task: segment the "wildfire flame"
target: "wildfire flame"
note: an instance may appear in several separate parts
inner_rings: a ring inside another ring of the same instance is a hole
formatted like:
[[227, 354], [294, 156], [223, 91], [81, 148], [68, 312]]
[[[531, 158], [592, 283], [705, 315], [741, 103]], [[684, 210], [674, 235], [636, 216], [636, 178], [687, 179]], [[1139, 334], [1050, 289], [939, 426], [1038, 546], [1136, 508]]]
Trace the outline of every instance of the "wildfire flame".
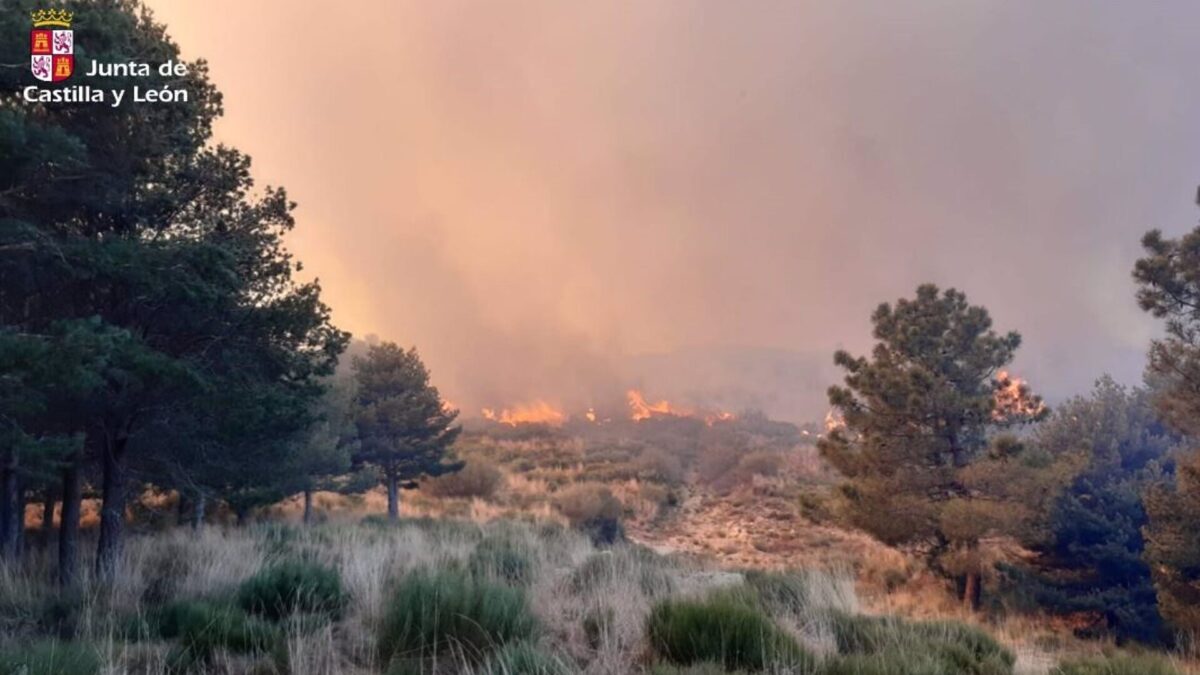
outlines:
[[845, 421], [841, 414], [835, 410], [831, 409], [826, 414], [824, 420], [824, 425], [825, 433], [828, 434], [836, 430], [847, 427]]
[[630, 419], [634, 421], [641, 421], [657, 417], [692, 417], [701, 418], [710, 426], [719, 421], [731, 420], [736, 417], [733, 413], [722, 411], [698, 412], [692, 409], [677, 406], [664, 399], [656, 402], [647, 401], [643, 393], [636, 389], [629, 389], [627, 393], [627, 400], [630, 410]]
[[523, 404], [497, 411], [491, 408], [483, 408], [481, 412], [484, 418], [499, 423], [515, 427], [519, 424], [544, 424], [554, 426], [560, 426], [566, 421], [566, 415], [562, 410], [543, 400], [539, 400], [527, 404]]
[[1026, 381], [1003, 370], [996, 374], [997, 387], [994, 396], [993, 420], [1003, 420], [1024, 417], [1035, 417], [1043, 412], [1046, 407], [1043, 401], [1037, 396], [1032, 393]]

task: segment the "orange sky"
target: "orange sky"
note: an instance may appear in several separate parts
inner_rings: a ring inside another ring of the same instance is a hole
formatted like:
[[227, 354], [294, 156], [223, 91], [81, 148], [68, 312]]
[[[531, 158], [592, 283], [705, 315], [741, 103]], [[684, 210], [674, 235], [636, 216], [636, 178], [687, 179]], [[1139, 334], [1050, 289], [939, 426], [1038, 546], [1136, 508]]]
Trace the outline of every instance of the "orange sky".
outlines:
[[1180, 1], [1140, 11], [1114, 4], [939, 0], [858, 2], [402, 2], [371, 0], [344, 5], [310, 0], [150, 0], [189, 58], [205, 56], [227, 101], [218, 136], [252, 155], [260, 182], [286, 186], [300, 206], [292, 249], [321, 280], [340, 326], [419, 346], [446, 394], [470, 408], [544, 397], [583, 407], [634, 382], [658, 395], [717, 400], [726, 407], [758, 405], [788, 419], [818, 418], [834, 348], [869, 346], [868, 316], [876, 303], [908, 294], [922, 281], [958, 286], [992, 310], [1000, 329], [1019, 329], [1027, 338], [1016, 370], [1052, 396], [1078, 391], [1104, 371], [1136, 381], [1153, 324], [1136, 309], [1129, 275], [1141, 232], [1154, 225], [1175, 233], [1194, 222], [1191, 200], [1200, 175], [1200, 96], [1193, 85], [1200, 7]]

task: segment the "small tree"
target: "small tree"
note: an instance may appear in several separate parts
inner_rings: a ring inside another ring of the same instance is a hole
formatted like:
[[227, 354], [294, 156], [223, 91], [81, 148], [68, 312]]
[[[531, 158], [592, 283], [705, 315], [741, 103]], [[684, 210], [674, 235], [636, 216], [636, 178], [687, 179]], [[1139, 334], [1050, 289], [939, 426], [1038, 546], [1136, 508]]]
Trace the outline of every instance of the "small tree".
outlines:
[[355, 463], [377, 466], [387, 487], [389, 519], [397, 519], [399, 514], [399, 489], [415, 488], [420, 477], [440, 475], [460, 469], [463, 463], [447, 461], [448, 450], [461, 431], [461, 427], [453, 426], [457, 411], [447, 409], [436, 388], [430, 384], [430, 377], [415, 348], [405, 350], [394, 343], [386, 342], [370, 347], [365, 357], [356, 357], [353, 362], [353, 372], [357, 388], [354, 399], [354, 418], [360, 445], [354, 457]]
[[[1166, 322], [1164, 337], [1151, 343], [1148, 372], [1162, 388], [1154, 403], [1164, 420], [1191, 439], [1200, 434], [1200, 227], [1177, 239], [1165, 239], [1159, 230], [1149, 231], [1141, 240], [1147, 255], [1135, 263], [1134, 278], [1139, 285], [1138, 300], [1143, 309]], [[1200, 634], [1200, 454], [1194, 452], [1178, 463], [1174, 486], [1163, 485], [1149, 491], [1146, 497], [1148, 524], [1143, 530], [1147, 540], [1146, 557], [1152, 571], [1161, 613], [1177, 629]]]
[[1173, 469], [1172, 454], [1182, 439], [1164, 426], [1154, 415], [1149, 389], [1127, 389], [1104, 375], [1089, 395], [1075, 397], [1058, 406], [1052, 417], [1038, 427], [1030, 444], [1053, 457], [1080, 451], [1083, 465], [1064, 491], [1052, 503], [1046, 536], [1022, 537], [1025, 544], [1040, 554], [1029, 568], [1009, 569], [1010, 575], [1039, 608], [1056, 613], [1088, 612], [1098, 617], [1118, 640], [1132, 639], [1148, 643], [1164, 638], [1149, 567], [1143, 562], [1144, 542], [1141, 529], [1147, 524], [1142, 495], [1148, 486], [1159, 482]]
[[[962, 512], [975, 494], [964, 481], [963, 470], [979, 457], [987, 445], [988, 431], [1039, 418], [1046, 410], [1039, 400], [1018, 384], [1015, 396], [1021, 403], [997, 408], [997, 393], [1012, 392], [1013, 384], [999, 370], [1012, 360], [1021, 338], [1016, 332], [998, 335], [985, 308], [969, 305], [964, 294], [952, 289], [941, 292], [935, 285], [921, 285], [914, 300], [900, 299], [895, 305], [881, 304], [873, 315], [875, 345], [871, 358], [852, 356], [843, 350], [836, 353], [834, 362], [846, 370], [845, 386], [830, 387], [829, 400], [845, 422], [820, 441], [820, 452], [849, 479], [843, 488], [850, 520], [886, 543], [925, 545], [935, 558], [955, 548], [971, 552], [977, 545], [981, 532], [947, 529], [947, 505]], [[965, 601], [974, 604], [979, 598], [979, 569], [971, 569], [961, 576]]]

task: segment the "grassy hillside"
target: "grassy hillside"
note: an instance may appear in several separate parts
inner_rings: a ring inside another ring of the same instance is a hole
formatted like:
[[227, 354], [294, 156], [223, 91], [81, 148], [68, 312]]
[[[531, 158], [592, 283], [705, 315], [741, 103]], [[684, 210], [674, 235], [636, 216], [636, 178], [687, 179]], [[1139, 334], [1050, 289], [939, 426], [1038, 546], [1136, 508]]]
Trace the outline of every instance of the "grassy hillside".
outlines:
[[[465, 521], [416, 519], [390, 524], [369, 519], [360, 524], [183, 529], [135, 538], [124, 554], [128, 565], [115, 583], [99, 585], [89, 578], [78, 595], [58, 596], [39, 558], [0, 577], [0, 610], [5, 646], [0, 656], [0, 673], [155, 673], [182, 672], [323, 674], [330, 673], [489, 673], [712, 673], [728, 671], [833, 674], [851, 673], [980, 674], [1049, 672], [1056, 659], [1023, 645], [1004, 645], [979, 628], [960, 622], [921, 622], [863, 614], [852, 577], [819, 569], [784, 573], [723, 571], [626, 543], [601, 551], [584, 535], [559, 525], [504, 521], [481, 525]], [[1064, 666], [1054, 673], [1175, 672], [1167, 661], [1147, 658], [1131, 663], [1103, 660]]]

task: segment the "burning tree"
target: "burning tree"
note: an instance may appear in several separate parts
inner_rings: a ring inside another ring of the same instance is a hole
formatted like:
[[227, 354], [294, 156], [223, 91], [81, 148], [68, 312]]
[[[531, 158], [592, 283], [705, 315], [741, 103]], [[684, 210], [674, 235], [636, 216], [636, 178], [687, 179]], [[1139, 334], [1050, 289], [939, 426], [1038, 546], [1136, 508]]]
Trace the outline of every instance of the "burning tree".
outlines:
[[[939, 564], [955, 553], [956, 560], [971, 559], [985, 531], [961, 526], [965, 512], [982, 513], [973, 502], [982, 485], [996, 482], [976, 480], [971, 465], [985, 455], [989, 431], [1032, 420], [1045, 414], [1045, 407], [1026, 387], [1011, 391], [1013, 380], [999, 370], [1011, 361], [1021, 341], [1019, 333], [996, 334], [986, 308], [969, 305], [964, 294], [951, 288], [943, 292], [933, 285], [921, 285], [915, 299], [881, 304], [872, 317], [877, 343], [869, 359], [838, 351], [834, 362], [846, 370], [845, 386], [832, 386], [827, 395], [842, 419], [819, 444], [822, 454], [848, 478], [843, 488], [851, 521], [887, 543], [924, 545]], [[966, 601], [973, 606], [979, 599], [979, 567], [956, 565]], [[1020, 446], [1009, 444], [1001, 455], [1018, 454]], [[971, 522], [992, 523], [997, 519], [971, 518]], [[1019, 405], [1007, 400], [1013, 396], [1020, 398]]]
[[458, 412], [445, 406], [436, 387], [430, 385], [430, 377], [415, 348], [405, 350], [394, 343], [385, 342], [370, 347], [366, 356], [353, 359], [353, 371], [357, 386], [354, 415], [360, 446], [354, 457], [355, 464], [367, 464], [378, 468], [387, 487], [389, 519], [396, 520], [399, 514], [398, 489], [416, 487], [416, 481], [425, 476], [433, 477], [460, 469], [463, 463], [448, 461], [448, 450], [461, 431], [461, 427], [452, 426]]

